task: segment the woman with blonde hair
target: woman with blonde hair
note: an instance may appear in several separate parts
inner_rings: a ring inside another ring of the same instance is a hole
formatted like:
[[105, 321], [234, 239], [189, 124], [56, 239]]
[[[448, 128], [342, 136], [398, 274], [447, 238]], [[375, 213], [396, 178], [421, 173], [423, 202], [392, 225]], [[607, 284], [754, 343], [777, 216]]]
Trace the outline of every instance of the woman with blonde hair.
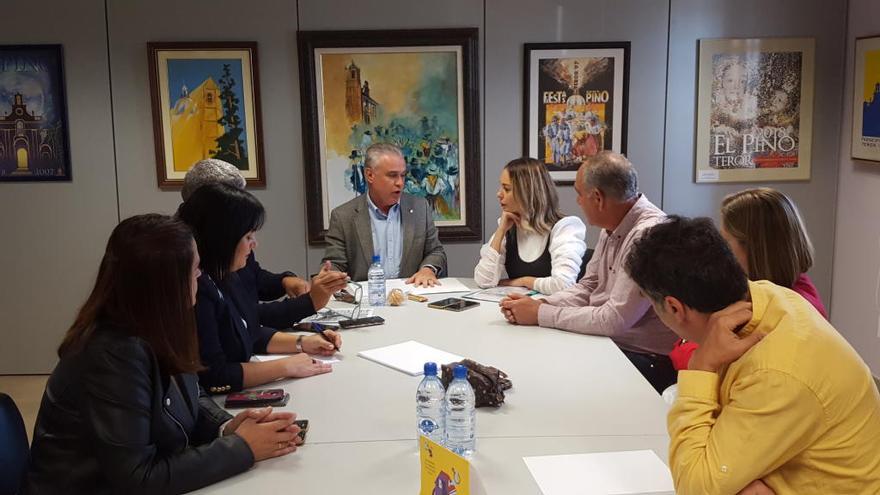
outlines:
[[506, 286], [521, 286], [545, 294], [550, 294], [569, 287], [577, 281], [586, 247], [585, 240], [586, 226], [577, 216], [564, 216], [559, 207], [555, 186], [544, 164], [535, 159], [525, 157], [513, 160], [504, 167], [500, 176], [500, 186], [497, 194], [502, 210], [497, 229], [490, 240], [481, 249], [481, 257], [474, 271], [475, 282], [481, 287]]
[[[720, 232], [729, 245], [738, 262], [746, 272], [750, 280], [768, 280], [778, 285], [792, 289], [811, 303], [822, 316], [827, 318], [827, 313], [816, 288], [806, 273], [813, 265], [813, 247], [797, 208], [793, 201], [784, 194], [771, 188], [754, 188], [727, 195], [722, 202]], [[669, 355], [677, 369], [687, 369], [688, 361], [697, 344], [679, 342]]]

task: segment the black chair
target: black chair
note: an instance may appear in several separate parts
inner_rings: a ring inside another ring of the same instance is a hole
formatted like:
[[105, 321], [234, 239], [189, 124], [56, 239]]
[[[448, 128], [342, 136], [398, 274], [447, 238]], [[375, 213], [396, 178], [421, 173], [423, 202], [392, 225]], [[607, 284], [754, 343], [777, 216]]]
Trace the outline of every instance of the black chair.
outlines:
[[579, 273], [577, 279], [578, 281], [582, 279], [585, 273], [586, 267], [592, 257], [594, 253], [594, 249], [590, 248], [587, 248], [582, 260], [582, 262]]
[[28, 461], [29, 453], [28, 440], [23, 419], [17, 406], [9, 395], [0, 392], [0, 447], [0, 495], [14, 495], [18, 493]]

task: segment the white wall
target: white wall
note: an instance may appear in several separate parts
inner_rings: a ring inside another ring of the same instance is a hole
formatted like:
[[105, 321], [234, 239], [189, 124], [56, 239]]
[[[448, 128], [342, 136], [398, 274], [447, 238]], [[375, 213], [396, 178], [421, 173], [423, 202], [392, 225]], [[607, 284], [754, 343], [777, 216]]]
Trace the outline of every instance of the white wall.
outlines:
[[859, 352], [869, 365], [876, 376], [880, 376], [880, 291], [880, 207], [880, 164], [850, 159], [854, 65], [854, 39], [861, 36], [880, 35], [880, 4], [875, 0], [849, 0], [849, 25], [845, 58], [846, 63], [839, 159], [840, 164], [836, 224], [833, 285], [834, 297], [831, 309], [832, 322]]
[[[314, 30], [476, 27], [480, 29], [480, 97], [484, 239], [491, 234], [500, 210], [494, 197], [501, 166], [521, 154], [523, 42], [631, 41], [628, 154], [639, 170], [642, 191], [672, 214], [714, 215], [722, 196], [744, 185], [697, 185], [692, 182], [696, 51], [696, 39], [707, 37], [774, 36], [811, 36], [817, 38], [817, 63], [813, 177], [810, 182], [773, 184], [793, 196], [803, 210], [817, 247], [817, 266], [812, 274], [826, 302], [830, 299], [831, 267], [838, 160], [839, 152], [846, 8], [817, 0], [617, 0], [439, 0], [435, 2], [404, 0], [258, 0], [245, 9], [235, 0], [206, 0], [133, 2], [129, 0], [52, 0], [44, 2], [8, 2], [3, 15], [22, 22], [8, 23], [0, 33], [0, 43], [64, 43], [74, 182], [53, 184], [0, 184], [0, 325], [0, 374], [46, 372], [54, 366], [54, 349], [91, 287], [106, 240], [118, 218], [151, 211], [174, 212], [179, 202], [179, 192], [157, 189], [146, 50], [148, 41], [253, 40], [259, 43], [260, 81], [268, 188], [253, 191], [267, 207], [268, 222], [260, 233], [259, 260], [270, 269], [314, 272], [324, 249], [307, 247], [299, 89], [295, 30]], [[862, 353], [877, 363], [874, 291], [879, 262], [877, 224], [850, 225], [872, 207], [870, 185], [879, 178], [872, 168], [845, 163], [841, 171], [842, 198], [859, 197], [862, 205], [841, 201], [837, 287], [844, 295], [834, 301], [831, 312]], [[481, 243], [446, 244], [452, 275], [470, 276]], [[852, 1], [853, 21], [864, 31], [871, 31], [870, 14], [877, 18], [876, 6], [867, 0]], [[578, 213], [571, 185], [559, 190], [564, 211]], [[868, 321], [871, 331], [847, 330]], [[595, 244], [596, 232], [590, 229], [588, 243]]]

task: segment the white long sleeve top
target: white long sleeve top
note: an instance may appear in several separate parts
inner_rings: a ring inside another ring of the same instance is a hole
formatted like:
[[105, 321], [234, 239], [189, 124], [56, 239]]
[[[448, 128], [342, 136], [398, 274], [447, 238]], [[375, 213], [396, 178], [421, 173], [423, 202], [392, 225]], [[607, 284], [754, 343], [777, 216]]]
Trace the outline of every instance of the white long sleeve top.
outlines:
[[[536, 278], [533, 289], [541, 293], [548, 295], [575, 285], [586, 248], [585, 240], [586, 228], [583, 222], [576, 216], [568, 216], [561, 219], [554, 225], [549, 234], [539, 234], [521, 229], [516, 231], [519, 257], [526, 262], [534, 261], [542, 255], [549, 236], [549, 250], [551, 258], [551, 272], [549, 276]], [[506, 251], [506, 239], [502, 239], [500, 252], [491, 247], [495, 234], [482, 247], [480, 253], [481, 257], [474, 271], [475, 282], [482, 288], [497, 286], [500, 280], [509, 278], [505, 269]]]

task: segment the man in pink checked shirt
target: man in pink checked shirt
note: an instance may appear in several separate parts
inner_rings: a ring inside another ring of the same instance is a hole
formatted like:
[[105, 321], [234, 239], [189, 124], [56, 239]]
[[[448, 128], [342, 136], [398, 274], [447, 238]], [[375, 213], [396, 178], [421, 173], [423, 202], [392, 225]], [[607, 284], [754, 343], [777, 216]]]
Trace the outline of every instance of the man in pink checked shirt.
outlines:
[[676, 373], [667, 355], [678, 337], [659, 320], [651, 305], [625, 271], [623, 265], [633, 243], [648, 228], [664, 220], [666, 215], [638, 191], [637, 173], [627, 158], [619, 153], [604, 151], [584, 162], [578, 171], [575, 186], [577, 201], [589, 223], [602, 229], [593, 255], [587, 266], [584, 277], [573, 287], [544, 298], [536, 299], [520, 295], [513, 295], [501, 301], [501, 311], [509, 322], [521, 325], [536, 325], [579, 333], [610, 337], [658, 392], [676, 382]]

